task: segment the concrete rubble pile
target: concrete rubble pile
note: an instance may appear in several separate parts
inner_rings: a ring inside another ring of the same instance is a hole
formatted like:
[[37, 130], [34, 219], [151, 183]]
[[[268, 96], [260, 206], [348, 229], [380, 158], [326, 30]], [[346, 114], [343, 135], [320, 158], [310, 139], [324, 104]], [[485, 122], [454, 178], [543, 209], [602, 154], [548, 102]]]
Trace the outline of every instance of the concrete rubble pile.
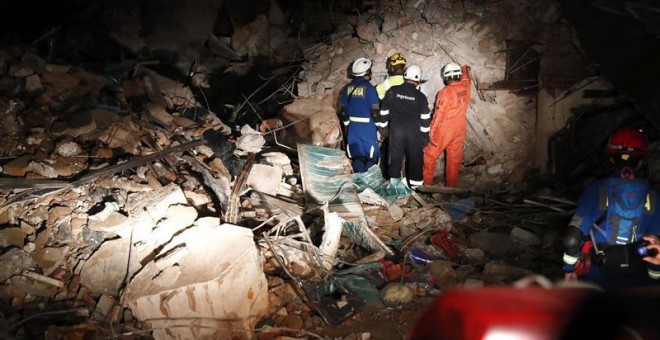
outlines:
[[[507, 284], [538, 270], [539, 259], [554, 258], [557, 235], [539, 226], [553, 217], [565, 218], [573, 208], [553, 201], [522, 206], [509, 203], [520, 217], [546, 211], [542, 219], [520, 218], [514, 228], [492, 216], [474, 191], [410, 193], [383, 198], [375, 187], [352, 189], [358, 182], [341, 150], [331, 149], [334, 111], [330, 104], [343, 80], [341, 74], [352, 58], [366, 54], [382, 61], [393, 50], [402, 51], [426, 70], [435, 70], [451, 59], [435, 39], [441, 32], [448, 51], [465, 63], [483, 65], [480, 82], [496, 81], [503, 65], [496, 56], [490, 61], [450, 43], [454, 39], [480, 39], [479, 48], [497, 50], [493, 32], [450, 23], [457, 19], [444, 16], [442, 6], [419, 8], [410, 3], [406, 8], [407, 16], [385, 16], [382, 23], [356, 21], [359, 38], [342, 38], [337, 44], [308, 51], [310, 60], [298, 92], [307, 97], [288, 107], [285, 115], [316, 115], [307, 121], [313, 134], [326, 142], [299, 148], [297, 161], [268, 144], [263, 133], [248, 125], [235, 132], [199, 103], [187, 87], [138, 63], [125, 72], [121, 81], [75, 67], [50, 63], [28, 50], [0, 51], [0, 132], [2, 143], [0, 158], [0, 299], [15, 312], [0, 319], [7, 336], [30, 329], [50, 334], [119, 335], [149, 334], [158, 339], [185, 338], [248, 338], [295, 335], [358, 321], [373, 312], [395, 307], [414, 315], [446, 288]], [[510, 151], [500, 154], [489, 144], [469, 145], [471, 157], [483, 155], [490, 160], [480, 171], [506, 177], [524, 151], [514, 147], [531, 136], [525, 131], [505, 131], [498, 119], [523, 119], [506, 116], [505, 106], [524, 105], [521, 99], [507, 92], [485, 94], [485, 102], [474, 101], [472, 114], [489, 132], [488, 141]], [[428, 72], [425, 92], [434, 93], [439, 82], [437, 72]], [[41, 313], [61, 318], [33, 323], [20, 321]], [[329, 166], [335, 173], [310, 170], [312, 166]], [[341, 178], [343, 184], [323, 186]], [[319, 105], [319, 110], [310, 110], [307, 104]], [[435, 24], [437, 20], [450, 20], [444, 25]], [[321, 156], [325, 162], [306, 157]], [[496, 136], [519, 136], [512, 140]]]

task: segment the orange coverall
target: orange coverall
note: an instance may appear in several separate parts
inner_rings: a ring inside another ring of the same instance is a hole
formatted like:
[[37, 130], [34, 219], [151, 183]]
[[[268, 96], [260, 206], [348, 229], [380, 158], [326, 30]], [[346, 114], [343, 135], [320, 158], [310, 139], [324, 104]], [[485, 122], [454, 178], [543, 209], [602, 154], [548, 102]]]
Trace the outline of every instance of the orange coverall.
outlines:
[[463, 146], [466, 135], [466, 114], [471, 94], [471, 80], [468, 65], [461, 66], [462, 74], [460, 80], [451, 83], [437, 93], [433, 115], [429, 134], [430, 142], [424, 149], [424, 184], [429, 185], [433, 184], [433, 179], [437, 160], [446, 149], [446, 187], [456, 187], [459, 171], [463, 156]]

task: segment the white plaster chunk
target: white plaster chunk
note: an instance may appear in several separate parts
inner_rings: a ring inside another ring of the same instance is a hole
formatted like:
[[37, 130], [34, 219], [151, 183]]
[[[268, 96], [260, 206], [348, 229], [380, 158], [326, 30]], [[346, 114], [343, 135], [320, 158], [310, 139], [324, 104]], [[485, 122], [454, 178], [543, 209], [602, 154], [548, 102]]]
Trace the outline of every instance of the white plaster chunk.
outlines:
[[250, 126], [246, 125], [241, 128], [241, 135], [236, 141], [236, 146], [237, 150], [235, 152], [236, 154], [243, 155], [250, 152], [255, 153], [259, 153], [266, 141], [262, 135], [257, 131], [253, 129]]
[[[154, 329], [153, 335], [155, 339], [222, 338], [249, 337], [255, 324], [267, 311], [269, 304], [266, 278], [263, 272], [262, 262], [253, 240], [253, 233], [248, 229], [228, 224], [212, 225], [210, 219], [205, 222], [190, 228], [175, 237], [156, 257], [156, 261], [148, 262], [129, 284], [126, 293], [126, 300], [132, 312], [138, 320], [149, 323]], [[169, 266], [163, 271], [158, 268], [166, 268], [156, 263], [164, 260]], [[182, 256], [167, 256], [168, 254], [182, 251]]]
[[275, 196], [279, 191], [282, 182], [283, 170], [281, 167], [277, 167], [261, 164], [254, 164], [252, 167], [246, 183], [254, 190]]

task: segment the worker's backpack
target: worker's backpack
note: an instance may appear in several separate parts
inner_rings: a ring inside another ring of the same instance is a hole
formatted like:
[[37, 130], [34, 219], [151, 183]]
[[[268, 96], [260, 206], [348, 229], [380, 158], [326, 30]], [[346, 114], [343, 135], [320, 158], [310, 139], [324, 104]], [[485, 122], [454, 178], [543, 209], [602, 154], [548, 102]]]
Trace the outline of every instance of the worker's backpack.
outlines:
[[604, 228], [594, 226], [595, 232], [599, 232], [606, 240], [606, 244], [600, 244], [601, 249], [597, 249], [600, 257], [597, 261], [606, 276], [612, 278], [634, 277], [643, 273], [645, 267], [640, 257], [634, 255], [634, 250], [628, 245], [640, 239], [644, 231], [639, 229], [645, 215], [654, 213], [655, 198], [648, 181], [640, 179], [611, 178], [606, 180], [600, 190], [600, 208], [606, 211], [605, 220], [602, 224]]

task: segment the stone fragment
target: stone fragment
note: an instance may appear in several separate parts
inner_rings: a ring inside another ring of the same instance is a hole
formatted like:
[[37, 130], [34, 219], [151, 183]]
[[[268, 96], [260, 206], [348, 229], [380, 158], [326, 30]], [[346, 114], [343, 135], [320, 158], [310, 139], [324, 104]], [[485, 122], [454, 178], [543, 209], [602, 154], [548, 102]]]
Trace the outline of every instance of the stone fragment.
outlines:
[[92, 254], [90, 258], [84, 263], [80, 276], [80, 280], [81, 284], [89, 289], [92, 294], [97, 295], [104, 294], [117, 295], [119, 289], [128, 273], [128, 265], [130, 238], [119, 238], [112, 240], [108, 240], [102, 243], [98, 250]]
[[35, 74], [31, 75], [30, 75], [25, 78], [25, 87], [26, 91], [31, 92], [35, 92], [43, 89], [43, 84], [42, 86], [41, 80], [39, 76]]
[[78, 155], [83, 152], [81, 146], [77, 143], [73, 141], [65, 141], [57, 144], [56, 149], [56, 153], [62, 156], [69, 157]]
[[31, 279], [20, 275], [15, 275], [10, 280], [11, 285], [14, 286], [19, 287], [20, 290], [27, 294], [37, 297], [48, 298], [52, 298], [58, 292], [59, 288], [53, 285]]
[[211, 202], [210, 198], [207, 194], [194, 192], [195, 191], [184, 191], [184, 193], [189, 203], [194, 206], [197, 207], [203, 206]]
[[157, 104], [153, 103], [148, 103], [145, 107], [150, 116], [152, 120], [163, 126], [168, 126], [174, 121], [174, 117], [168, 112], [167, 112], [165, 108]]
[[508, 235], [500, 233], [484, 232], [477, 232], [479, 233], [474, 233], [469, 236], [469, 244], [473, 247], [482, 249], [488, 257], [502, 257], [513, 254], [514, 248], [510, 238]]
[[485, 265], [484, 269], [482, 274], [484, 282], [491, 284], [511, 283], [525, 276], [532, 274], [533, 273], [529, 270], [509, 265], [503, 262], [499, 261], [491, 261]]
[[30, 254], [37, 265], [42, 268], [44, 272], [52, 272], [54, 266], [60, 266], [64, 260], [65, 256], [67, 256], [69, 248], [67, 247], [61, 247], [57, 248], [53, 247], [46, 247], [44, 248], [38, 249]]
[[21, 249], [12, 248], [0, 256], [0, 282], [3, 282], [14, 275], [20, 274], [23, 270], [32, 268], [35, 264], [31, 257], [28, 253]]
[[52, 165], [54, 170], [59, 177], [69, 177], [82, 171], [87, 169], [87, 155], [82, 155], [80, 156], [67, 157], [61, 156], [57, 156], [53, 161]]
[[57, 178], [58, 175], [53, 165], [43, 162], [32, 161], [28, 164], [27, 171], [43, 177], [50, 178]]
[[88, 224], [89, 229], [93, 231], [101, 231], [109, 233], [113, 233], [125, 237], [130, 236], [130, 232], [131, 224], [128, 217], [116, 211], [112, 211], [106, 218], [102, 220], [98, 219], [92, 219], [92, 216], [90, 216]]
[[11, 176], [17, 177], [21, 177], [25, 176], [25, 175], [28, 170], [28, 165], [33, 159], [31, 155], [24, 155], [10, 161], [3, 166], [3, 172]]
[[429, 267], [429, 273], [435, 278], [437, 287], [440, 289], [446, 289], [457, 286], [457, 275], [455, 271], [452, 267], [451, 262], [447, 261], [439, 260], [435, 260]]
[[47, 84], [52, 85], [56, 92], [60, 92], [73, 89], [80, 84], [80, 80], [76, 77], [67, 73], [44, 72], [42, 75], [42, 79], [43, 83]]
[[511, 241], [517, 249], [526, 249], [537, 246], [541, 244], [541, 239], [534, 233], [519, 227], [514, 227], [510, 233]]
[[0, 248], [4, 248], [8, 247], [13, 246], [20, 248], [24, 246], [25, 242], [26, 234], [22, 229], [17, 227], [7, 228], [0, 230]]
[[93, 315], [95, 320], [102, 322], [106, 321], [110, 315], [110, 313], [115, 304], [116, 300], [113, 296], [106, 294], [102, 294], [94, 310]]

